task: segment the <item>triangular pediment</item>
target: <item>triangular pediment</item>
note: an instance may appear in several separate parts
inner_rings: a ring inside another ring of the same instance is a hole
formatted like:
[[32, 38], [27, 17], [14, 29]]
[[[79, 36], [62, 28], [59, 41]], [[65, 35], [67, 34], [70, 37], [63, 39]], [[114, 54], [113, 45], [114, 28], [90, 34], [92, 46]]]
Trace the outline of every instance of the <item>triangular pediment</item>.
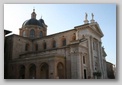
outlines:
[[98, 24], [97, 23], [95, 24], [91, 24], [90, 26], [94, 32], [98, 33], [102, 38], [104, 35], [100, 28]]

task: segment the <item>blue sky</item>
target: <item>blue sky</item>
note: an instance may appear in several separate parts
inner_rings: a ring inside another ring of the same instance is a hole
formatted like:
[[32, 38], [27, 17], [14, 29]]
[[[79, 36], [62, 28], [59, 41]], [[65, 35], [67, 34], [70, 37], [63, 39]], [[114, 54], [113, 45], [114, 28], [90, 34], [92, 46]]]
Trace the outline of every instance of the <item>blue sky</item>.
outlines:
[[31, 18], [31, 14], [33, 10], [34, 7], [35, 9], [35, 13], [36, 11], [37, 17], [35, 18], [40, 19], [42, 15], [42, 17], [47, 25], [48, 25], [47, 32], [48, 35], [53, 34], [59, 32], [65, 31], [71, 29], [73, 29], [75, 26], [82, 25], [85, 18], [85, 13], [89, 14], [88, 15], [88, 20], [90, 21], [92, 17], [91, 16], [91, 12], [92, 14], [93, 12], [95, 21], [98, 22], [99, 25], [104, 35], [104, 36], [102, 39], [102, 47], [103, 45], [107, 54], [106, 60], [116, 65], [116, 4], [4, 4], [4, 29], [10, 30], [15, 34], [19, 34], [19, 27], [20, 29], [24, 21], [29, 19]]

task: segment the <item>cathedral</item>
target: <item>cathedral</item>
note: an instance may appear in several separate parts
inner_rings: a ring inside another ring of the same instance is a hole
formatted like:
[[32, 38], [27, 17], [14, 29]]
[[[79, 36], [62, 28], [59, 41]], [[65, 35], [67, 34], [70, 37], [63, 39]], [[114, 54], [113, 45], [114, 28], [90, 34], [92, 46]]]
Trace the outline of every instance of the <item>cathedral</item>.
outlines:
[[7, 79], [105, 79], [107, 78], [106, 65], [106, 52], [104, 51], [104, 47], [102, 47], [102, 43], [101, 39], [104, 35], [101, 30], [99, 24], [94, 20], [94, 16], [92, 13], [92, 17], [91, 21], [87, 20], [87, 12], [85, 16], [84, 24], [77, 26], [76, 26], [72, 29], [57, 33], [51, 35], [47, 35], [47, 27], [48, 27], [43, 19], [36, 19], [36, 13], [34, 8], [32, 14], [31, 12], [31, 17], [29, 20], [25, 20], [23, 23], [21, 28], [19, 28], [19, 35], [14, 34], [10, 35], [5, 38], [4, 61], [4, 78]]

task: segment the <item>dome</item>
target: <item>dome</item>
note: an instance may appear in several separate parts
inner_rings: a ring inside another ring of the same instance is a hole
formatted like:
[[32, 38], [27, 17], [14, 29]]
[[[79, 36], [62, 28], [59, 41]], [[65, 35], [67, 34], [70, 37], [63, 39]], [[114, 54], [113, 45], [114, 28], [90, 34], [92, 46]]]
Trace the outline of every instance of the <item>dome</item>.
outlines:
[[42, 25], [45, 25], [44, 20], [42, 18], [38, 20], [37, 21], [36, 16], [35, 9], [33, 9], [33, 11], [31, 15], [31, 19], [25, 21], [22, 25], [22, 27], [25, 26], [30, 25], [34, 25], [42, 27], [45, 27]]
[[31, 19], [27, 20], [23, 23], [22, 27], [23, 26], [30, 25], [35, 25], [43, 27], [41, 26], [43, 26], [41, 22], [34, 18]]
[[44, 23], [45, 24], [44, 20], [43, 19], [39, 19], [40, 23]]

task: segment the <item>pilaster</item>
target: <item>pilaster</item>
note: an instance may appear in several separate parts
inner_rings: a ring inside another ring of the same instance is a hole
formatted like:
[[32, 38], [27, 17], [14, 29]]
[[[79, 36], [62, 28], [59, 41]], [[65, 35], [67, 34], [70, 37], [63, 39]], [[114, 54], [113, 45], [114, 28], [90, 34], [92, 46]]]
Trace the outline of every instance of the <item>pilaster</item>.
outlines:
[[38, 63], [36, 65], [36, 79], [39, 79], [40, 77], [40, 67]]
[[29, 64], [26, 64], [25, 67], [25, 79], [29, 79]]
[[[101, 73], [102, 75], [103, 74], [103, 70], [102, 65], [103, 67], [102, 62], [104, 61], [102, 61], [101, 48], [101, 44], [100, 46], [99, 41], [97, 41], [98, 47], [98, 52], [99, 64], [99, 69]], [[103, 75], [100, 76], [102, 77]]]
[[55, 67], [55, 61], [54, 60], [50, 60], [49, 63], [49, 79], [55, 79], [56, 74]]
[[71, 53], [70, 51], [71, 59], [71, 78], [74, 79], [80, 79], [81, 77], [81, 59], [79, 51], [79, 44], [77, 45], [75, 45], [71, 47]]
[[90, 75], [92, 79], [93, 77], [93, 73], [94, 69], [93, 62], [94, 59], [93, 54], [93, 38], [94, 37], [91, 36], [87, 37], [88, 41], [88, 50], [89, 62], [90, 66], [89, 64], [90, 68]]

